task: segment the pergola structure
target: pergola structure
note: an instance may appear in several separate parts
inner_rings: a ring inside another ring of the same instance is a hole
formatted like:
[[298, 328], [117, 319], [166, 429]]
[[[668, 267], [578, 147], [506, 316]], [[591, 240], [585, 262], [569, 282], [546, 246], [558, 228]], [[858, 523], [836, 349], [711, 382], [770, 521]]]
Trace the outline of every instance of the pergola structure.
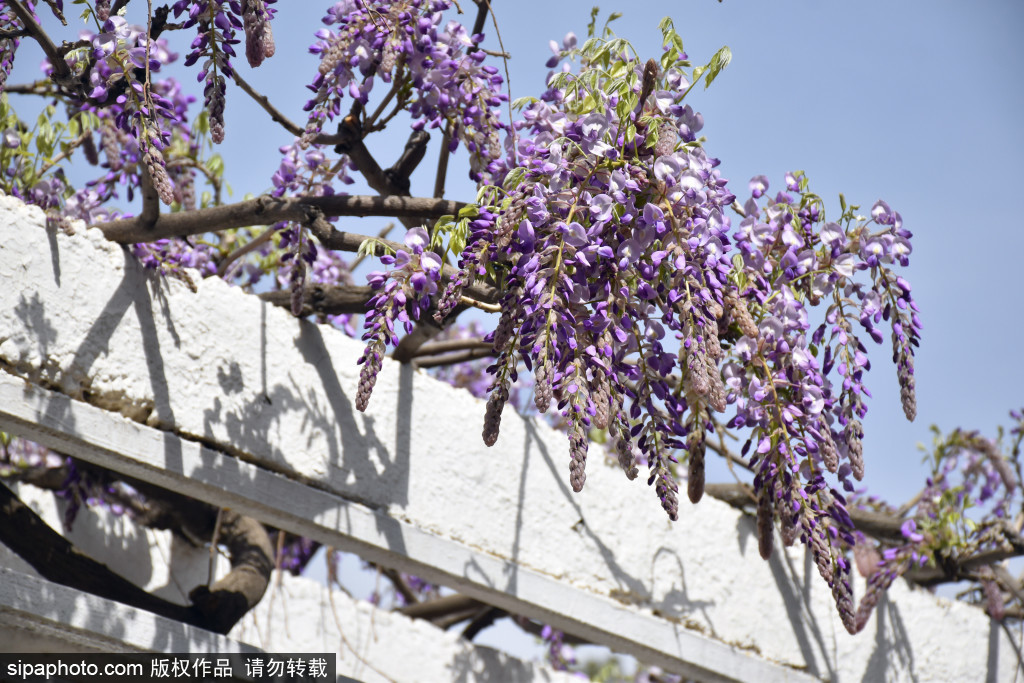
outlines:
[[[834, 680], [998, 680], [1017, 668], [1015, 644], [979, 610], [900, 585], [894, 586], [863, 633], [849, 637], [835, 616], [831, 596], [801, 548], [776, 553], [768, 563], [759, 560], [753, 519], [715, 498], [681, 509], [680, 522], [670, 523], [643, 482], [627, 482], [617, 468], [603, 467], [594, 448], [584, 492], [574, 495], [567, 483], [566, 437], [537, 421], [506, 412], [497, 444], [489, 449], [480, 440], [483, 403], [406, 365], [385, 361], [367, 413], [354, 410], [361, 344], [332, 329], [312, 324], [214, 278], [198, 281], [198, 291], [149, 271], [95, 229], [68, 236], [46, 231], [40, 210], [0, 196], [0, 383], [0, 428], [63, 453], [453, 588], [464, 595], [698, 680], [787, 681]], [[460, 641], [425, 622], [412, 622], [294, 578], [285, 583], [303, 615], [288, 617], [291, 601], [266, 599], [225, 637], [8, 569], [0, 569], [0, 631], [44, 633], [55, 642], [86, 643], [89, 648], [222, 651], [255, 647], [289, 652], [338, 647], [338, 638], [367, 643], [356, 660], [339, 651], [339, 673], [372, 680], [418, 680], [428, 670], [464, 680], [562, 680], [562, 674]], [[108, 548], [99, 559], [113, 568], [131, 563]], [[342, 620], [310, 607], [330, 599]], [[271, 618], [290, 624], [265, 639]], [[414, 650], [413, 664], [403, 669], [400, 660]]]

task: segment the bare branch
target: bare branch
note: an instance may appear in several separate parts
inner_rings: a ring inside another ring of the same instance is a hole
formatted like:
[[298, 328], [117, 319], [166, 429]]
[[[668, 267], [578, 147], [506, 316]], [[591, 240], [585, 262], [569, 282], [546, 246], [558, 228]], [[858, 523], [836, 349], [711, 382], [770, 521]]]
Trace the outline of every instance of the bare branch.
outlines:
[[130, 0], [116, 0], [111, 8], [111, 15], [116, 15], [124, 8], [129, 4]]
[[[335, 286], [320, 284], [312, 284], [305, 289], [303, 308], [300, 315], [304, 317], [315, 313], [327, 315], [358, 314], [366, 313], [369, 309], [368, 303], [374, 292], [369, 286]], [[266, 302], [285, 308], [290, 308], [292, 294], [287, 289], [262, 293], [257, 295]]]
[[444, 190], [450, 153], [450, 146], [452, 130], [452, 126], [450, 122], [445, 126], [443, 134], [435, 180], [433, 197], [440, 198], [444, 196]]
[[[899, 541], [903, 540], [901, 527], [905, 519], [870, 511], [853, 508], [847, 510], [856, 528], [863, 533], [876, 538]], [[708, 484], [705, 488], [706, 493], [735, 507], [743, 507], [755, 504], [747, 484]]]
[[476, 612], [487, 606], [485, 603], [465, 595], [459, 594], [453, 594], [401, 608], [397, 611], [409, 617], [433, 620], [448, 616], [454, 613]]
[[160, 201], [158, 193], [153, 184], [147, 165], [141, 162], [138, 166], [140, 170], [142, 205], [142, 209], [137, 219], [140, 225], [144, 229], [148, 229], [153, 227], [159, 219], [160, 215]]
[[21, 0], [9, 0], [9, 4], [29, 35], [39, 44], [54, 70], [54, 80], [60, 85], [65, 85], [74, 79], [69, 67], [53, 42], [48, 35], [36, 21], [31, 12], [23, 5]]
[[415, 593], [397, 570], [391, 568], [381, 567], [383, 575], [391, 581], [395, 588], [403, 597], [407, 604], [412, 605], [420, 602]]
[[[367, 181], [368, 185], [382, 195], [404, 195], [400, 188], [395, 187], [363, 142], [363, 133], [357, 116], [349, 113], [339, 124], [337, 137], [339, 141], [335, 147], [335, 151], [347, 155]], [[416, 223], [403, 221], [407, 227], [415, 227]]]
[[476, 35], [482, 33], [488, 15], [489, 5], [483, 0], [475, 0], [477, 7], [477, 13], [472, 30], [471, 35]]
[[[420, 130], [411, 133], [407, 141], [402, 154], [396, 162], [388, 169], [383, 172], [391, 187], [396, 190], [402, 195], [408, 195], [410, 190], [410, 181], [411, 175], [425, 156], [427, 146], [431, 137], [426, 131]], [[440, 197], [435, 194], [435, 199]]]
[[[280, 198], [265, 196], [232, 204], [193, 211], [164, 214], [149, 228], [143, 227], [137, 218], [121, 219], [93, 225], [102, 231], [109, 240], [124, 244], [153, 241], [176, 236], [180, 237], [256, 225], [266, 225], [284, 221], [304, 221], [309, 209], [318, 209], [326, 216], [381, 216], [435, 218], [448, 214], [456, 214], [467, 204], [454, 201], [396, 196], [379, 197], [334, 195], [336, 196]], [[366, 236], [359, 236], [355, 243], [342, 237], [337, 241], [344, 246], [330, 247], [354, 252]], [[337, 233], [342, 236], [348, 233]]]
[[477, 337], [469, 339], [455, 339], [425, 344], [417, 351], [417, 356], [422, 356], [437, 355], [454, 351], [469, 350], [482, 350], [493, 351], [493, 344]]
[[218, 266], [217, 275], [222, 278], [226, 275], [230, 265], [240, 258], [253, 251], [270, 240], [273, 236], [275, 231], [272, 227], [268, 227], [259, 235], [227, 255]]
[[493, 313], [501, 313], [501, 308], [496, 304], [494, 304], [477, 301], [467, 296], [460, 296], [460, 303], [466, 306], [477, 308], [486, 312]]
[[473, 349], [437, 356], [433, 356], [415, 359], [412, 361], [415, 367], [424, 369], [429, 368], [456, 364], [490, 357], [494, 355], [493, 349], [489, 350], [485, 349]]
[[461, 636], [467, 640], [471, 641], [483, 630], [492, 625], [499, 618], [508, 616], [508, 612], [499, 608], [491, 607], [483, 610], [475, 616], [462, 632]]
[[[274, 121], [278, 123], [294, 136], [301, 136], [304, 130], [273, 106], [268, 97], [258, 92], [242, 78], [238, 71], [234, 69], [232, 77], [242, 90], [246, 93], [269, 114]], [[314, 144], [335, 145], [343, 140], [339, 135], [327, 135], [321, 133], [313, 140]]]
[[152, 595], [77, 549], [66, 539], [47, 525], [4, 484], [0, 481], [0, 541], [30, 565], [46, 579], [176, 620], [195, 625], [203, 625], [202, 616], [193, 608], [172, 603]]
[[56, 18], [60, 21], [63, 26], [67, 26], [67, 21], [62, 11], [61, 7], [56, 0], [43, 0], [50, 8]]

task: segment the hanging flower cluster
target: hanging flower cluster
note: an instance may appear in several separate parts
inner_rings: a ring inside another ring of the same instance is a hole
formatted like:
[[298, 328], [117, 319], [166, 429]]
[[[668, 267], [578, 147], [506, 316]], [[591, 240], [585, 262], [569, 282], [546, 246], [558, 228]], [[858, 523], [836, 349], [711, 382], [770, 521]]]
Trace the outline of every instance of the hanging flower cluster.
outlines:
[[[171, 128], [184, 123], [184, 108], [188, 104], [172, 100], [176, 95], [184, 97], [175, 83], [147, 87], [146, 73], [158, 73], [164, 64], [172, 63], [177, 57], [162, 39], [148, 40], [142, 27], [128, 24], [123, 17], [114, 15], [106, 19], [99, 34], [82, 33], [89, 42], [89, 48], [72, 51], [66, 60], [69, 67], [88, 81], [89, 99], [80, 103], [76, 109], [102, 115], [113, 128], [104, 143], [110, 149], [125, 144], [136, 149], [132, 155], [150, 177], [161, 200], [170, 206], [175, 200], [174, 191], [166, 165], [164, 151], [171, 140]], [[49, 74], [51, 67], [47, 64], [43, 67]], [[118, 144], [112, 141], [119, 137]]]
[[[7, 79], [13, 66], [14, 57], [20, 40], [15, 37], [2, 37], [0, 41], [0, 94], [4, 91]], [[13, 9], [8, 6], [0, 6], [0, 32], [16, 33], [23, 28]]]
[[[326, 121], [338, 116], [344, 94], [365, 105], [377, 77], [391, 85], [396, 101], [395, 112], [405, 107], [414, 120], [413, 128], [449, 126], [451, 152], [463, 141], [469, 151], [472, 178], [483, 178], [501, 159], [499, 133], [503, 128], [497, 110], [508, 97], [500, 92], [503, 80], [494, 66], [482, 64], [486, 54], [476, 49], [484, 36], [469, 36], [464, 26], [452, 20], [441, 30], [442, 12], [452, 6], [450, 0], [402, 0], [394, 2], [343, 0], [330, 9], [322, 21], [330, 27], [317, 32], [318, 40], [309, 50], [320, 57], [319, 73], [309, 88], [316, 94], [304, 107], [310, 114], [302, 144], [308, 144], [321, 131]], [[370, 125], [381, 122], [372, 117]]]
[[276, 52], [269, 22], [276, 11], [266, 6], [277, 0], [179, 0], [173, 4], [174, 17], [187, 15], [182, 28], [198, 27], [198, 34], [185, 61], [187, 67], [202, 61], [199, 79], [204, 81], [204, 109], [209, 113], [211, 137], [216, 144], [222, 142], [225, 134], [224, 121], [226, 78], [232, 76], [233, 68], [230, 59], [236, 56], [234, 48], [240, 41], [236, 36], [238, 29], [243, 29], [246, 37], [246, 57], [251, 66], [256, 67]]
[[371, 309], [366, 318], [364, 340], [368, 344], [358, 362], [363, 365], [356, 397], [356, 408], [365, 411], [388, 344], [397, 344], [395, 322], [402, 323], [407, 333], [412, 331], [414, 322], [429, 308], [433, 296], [437, 291], [442, 265], [440, 257], [429, 249], [429, 236], [424, 228], [414, 228], [406, 233], [404, 241], [408, 249], [400, 249], [393, 255], [382, 256], [380, 261], [393, 267], [389, 272], [372, 272], [368, 277], [369, 284], [376, 293], [369, 303]]
[[[998, 439], [990, 439], [975, 431], [956, 429], [946, 436], [933, 426], [934, 442], [929, 457], [932, 471], [916, 500], [913, 516], [902, 525], [903, 544], [874, 550], [874, 561], [861, 568], [867, 579], [867, 587], [856, 612], [856, 630], [862, 630], [883, 593], [896, 579], [910, 571], [925, 566], [935, 556], [948, 558], [965, 557], [987, 552], [993, 565], [999, 562], [1001, 550], [1008, 557], [1014, 555], [1014, 542], [1019, 533], [1009, 525], [1013, 511], [1010, 507], [1020, 503], [1020, 448], [1024, 435], [1024, 418], [1021, 411], [1011, 411], [1010, 416], [1017, 424], [1010, 430], [1011, 446], [1004, 448], [1002, 429]], [[1001, 589], [988, 566], [982, 565], [980, 569], [983, 597], [990, 615], [997, 620], [1002, 618], [1003, 599]], [[857, 548], [872, 547], [862, 540]]]
[[[508, 292], [494, 337], [497, 359], [484, 428], [484, 442], [495, 443], [500, 427], [500, 415], [520, 362], [534, 371], [536, 407], [544, 413], [554, 400], [569, 426], [570, 481], [575, 491], [584, 487], [589, 428], [608, 429], [622, 449], [620, 461], [629, 476], [636, 476], [637, 456], [649, 465], [650, 477], [670, 518], [678, 515], [675, 450], [691, 452], [694, 472], [702, 471], [704, 430], [709, 411], [726, 409], [725, 388], [717, 368], [723, 352], [717, 341], [717, 320], [722, 312], [730, 270], [727, 208], [735, 200], [696, 138], [703, 120], [681, 101], [689, 85], [681, 69], [687, 65], [685, 53], [667, 51], [660, 67], [652, 61], [643, 66], [625, 57], [623, 41], [611, 41], [597, 54], [581, 54], [571, 36], [563, 44], [562, 56], [581, 55], [583, 62], [579, 76], [565, 70], [550, 79], [548, 92], [527, 107], [517, 127], [517, 166], [499, 187], [482, 192], [480, 214], [471, 223], [460, 271], [439, 304], [439, 319], [451, 309], [464, 286], [493, 271]], [[596, 75], [615, 71], [624, 75], [616, 80]], [[693, 486], [692, 496], [699, 499], [703, 483]]]
[[[660, 62], [638, 63], [623, 40], [588, 41], [582, 48], [568, 35], [554, 59], [580, 58], [578, 74], [566, 63], [549, 77], [547, 92], [525, 106], [514, 144], [515, 166], [498, 185], [482, 187], [475, 216], [465, 223], [460, 270], [441, 296], [436, 317], [441, 322], [471, 283], [488, 277], [506, 292], [493, 338], [495, 357], [482, 437], [489, 446], [499, 438], [501, 412], [521, 365], [533, 372], [535, 405], [542, 414], [555, 402], [568, 428], [570, 483], [575, 491], [583, 489], [591, 429], [606, 430], [613, 439], [623, 470], [633, 479], [642, 463], [667, 515], [678, 519], [679, 456], [687, 461], [687, 495], [695, 503], [703, 496], [706, 435], [731, 403], [736, 409], [727, 426], [749, 428], [758, 505], [761, 555], [770, 556], [776, 519], [789, 542], [799, 537], [810, 548], [849, 631], [855, 628], [849, 565], [843, 552], [855, 543], [844, 497], [828, 483], [829, 473], [850, 490], [849, 476], [863, 476], [860, 442], [867, 353], [853, 326], [880, 342], [882, 318], [892, 322], [894, 346], [907, 417], [913, 418], [913, 352], [920, 326], [908, 284], [891, 270], [908, 262], [910, 233], [884, 202], [876, 203], [869, 220], [844, 205], [840, 222], [825, 222], [823, 202], [809, 191], [802, 173], [787, 174], [786, 191], [769, 198], [766, 177], [751, 180], [752, 197], [741, 208], [696, 136], [704, 120], [682, 100], [701, 76], [709, 83], [730, 59], [726, 48], [688, 77], [689, 62], [669, 21], [664, 23], [665, 50]], [[809, 309], [827, 301], [826, 323], [811, 333]], [[359, 408], [364, 409], [376, 365], [364, 365]], [[376, 357], [386, 336], [367, 333], [373, 339], [365, 357]], [[729, 214], [734, 210], [743, 217], [734, 230]], [[394, 305], [379, 297], [387, 312]]]

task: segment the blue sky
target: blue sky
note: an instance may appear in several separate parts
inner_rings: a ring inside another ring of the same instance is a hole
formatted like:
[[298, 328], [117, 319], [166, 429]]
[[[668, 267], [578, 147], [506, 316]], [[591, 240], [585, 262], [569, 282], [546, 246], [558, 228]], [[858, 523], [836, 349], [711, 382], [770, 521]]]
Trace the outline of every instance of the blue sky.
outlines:
[[[733, 61], [708, 91], [696, 87], [688, 99], [704, 116], [708, 152], [722, 160], [722, 171], [741, 198], [752, 175], [765, 174], [780, 189], [784, 172], [803, 169], [831, 212], [838, 213], [838, 192], [867, 209], [878, 198], [886, 199], [915, 234], [909, 278], [925, 325], [917, 360], [918, 419], [912, 425], [903, 418], [888, 343], [873, 350], [874, 367], [867, 382], [874, 395], [865, 425], [866, 482], [871, 490], [893, 500], [913, 494], [925, 476], [915, 444], [930, 440], [929, 423], [947, 430], [958, 425], [992, 434], [1009, 409], [1024, 406], [1024, 370], [1015, 355], [1022, 333], [1019, 277], [1024, 238], [1017, 215], [1021, 160], [1024, 156], [1024, 76], [1024, 6], [1011, 0], [970, 3], [930, 0], [846, 3], [801, 1], [701, 0], [671, 3], [638, 0], [602, 4], [602, 18], [612, 11], [624, 13], [612, 26], [643, 55], [660, 55], [659, 19], [669, 11], [694, 63], [704, 63], [722, 44], [731, 46]], [[584, 35], [591, 3], [565, 1], [495, 0], [494, 4], [509, 60], [513, 98], [540, 93], [547, 70], [548, 42], [571, 31]], [[236, 59], [240, 72], [292, 119], [301, 123], [316, 60], [306, 49], [329, 2], [278, 2], [277, 55], [255, 71]], [[291, 138], [232, 85], [227, 95], [227, 138], [221, 149], [235, 197], [265, 190], [279, 160], [276, 148]], [[367, 143], [385, 167], [397, 156], [408, 132], [399, 120]], [[473, 199], [463, 156], [456, 157], [447, 185], [449, 198]], [[28, 43], [19, 52], [12, 84], [34, 78], [41, 54]], [[413, 194], [431, 194], [437, 141], [413, 178]], [[384, 219], [352, 220], [351, 230], [375, 234]], [[77, 18], [68, 31], [44, 21], [58, 40], [76, 35]], [[471, 25], [476, 6], [465, 0], [462, 21]], [[486, 47], [499, 49], [489, 21]]]

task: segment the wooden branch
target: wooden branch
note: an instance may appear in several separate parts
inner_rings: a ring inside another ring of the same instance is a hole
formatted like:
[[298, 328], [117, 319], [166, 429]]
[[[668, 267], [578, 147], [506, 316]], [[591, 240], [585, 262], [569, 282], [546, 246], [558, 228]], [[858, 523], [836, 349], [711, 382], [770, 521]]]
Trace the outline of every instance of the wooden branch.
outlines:
[[67, 21], [57, 0], [43, 0], [50, 8], [56, 18], [60, 21], [63, 26], [67, 26]]
[[481, 0], [475, 0], [478, 10], [471, 33], [471, 35], [479, 34], [483, 31], [486, 21], [489, 9], [488, 3]]
[[[357, 251], [360, 244], [367, 239], [372, 239], [367, 236], [339, 231], [326, 221], [306, 216], [311, 231], [325, 248], [346, 251]], [[477, 283], [463, 290], [475, 298], [488, 303], [497, 303], [502, 298], [498, 289], [490, 285], [482, 283]], [[377, 255], [383, 254], [386, 247], [392, 250], [405, 249], [405, 245], [392, 241], [373, 238], [380, 246], [373, 251]], [[446, 264], [442, 269], [442, 275], [446, 278], [452, 278], [458, 273], [458, 269]], [[391, 196], [384, 198], [376, 198], [382, 201], [405, 202], [406, 198]], [[456, 306], [451, 317], [465, 309], [461, 306]], [[416, 347], [410, 350], [413, 352], [421, 345], [416, 343]], [[441, 202], [445, 200], [418, 200], [422, 201], [437, 201]], [[411, 356], [401, 362], [405, 362], [412, 358]]]
[[[305, 130], [295, 123], [273, 106], [268, 97], [260, 93], [241, 77], [237, 70], [233, 70], [232, 77], [242, 90], [246, 93], [271, 116], [272, 120], [279, 124], [288, 132], [295, 136], [301, 136]], [[330, 145], [335, 145], [342, 141], [339, 135], [329, 135], [321, 133], [313, 139], [313, 144]]]
[[[901, 526], [906, 520], [871, 511], [852, 508], [848, 512], [856, 528], [867, 535], [876, 538], [897, 541], [903, 541]], [[707, 484], [704, 491], [709, 495], [735, 507], [740, 508], [754, 505], [749, 489], [746, 485], [736, 484]]]
[[963, 558], [940, 558], [936, 566], [928, 566], [908, 571], [904, 576], [913, 582], [926, 586], [932, 586], [961, 580], [974, 570], [987, 565], [994, 565], [1005, 560], [1024, 555], [1024, 539], [1014, 539], [1011, 546], [1007, 548], [998, 548], [981, 551]]
[[188, 594], [194, 606], [204, 614], [208, 629], [220, 633], [228, 633], [237, 621], [261, 600], [269, 583], [274, 566], [274, 553], [265, 527], [254, 518], [241, 515], [231, 510], [224, 510], [219, 530], [220, 540], [227, 547], [232, 567], [231, 571], [211, 586], [199, 586]]
[[[391, 182], [363, 142], [363, 134], [357, 115], [349, 114], [342, 119], [338, 126], [338, 136], [339, 141], [334, 148], [337, 153], [347, 155], [351, 161], [366, 180], [368, 185], [382, 195], [405, 195], [399, 188], [393, 186]], [[416, 222], [406, 223], [406, 227], [416, 227]]]
[[[40, 534], [44, 544], [54, 549], [67, 561], [55, 563], [55, 575], [44, 573], [31, 559], [38, 549], [26, 548], [28, 556], [9, 542], [0, 529], [0, 539], [48, 579], [219, 633], [226, 633], [264, 596], [273, 568], [273, 550], [266, 529], [256, 520], [228, 510], [222, 511], [218, 534], [219, 542], [227, 547], [232, 570], [211, 587], [201, 586], [190, 592], [191, 606], [182, 606], [163, 601], [115, 574], [105, 566], [78, 552], [70, 543], [41, 520], [27, 534], [24, 527], [2, 523], [4, 516], [4, 502], [0, 498], [0, 527], [17, 528], [28, 544], [40, 543], [35, 534]], [[75, 466], [105, 488], [113, 481], [124, 481], [145, 497], [145, 505], [132, 507], [136, 522], [149, 528], [170, 530], [195, 543], [208, 543], [215, 534], [219, 509], [172, 491], [78, 460]], [[66, 467], [55, 468], [58, 476], [39, 476], [26, 479], [35, 485], [53, 489], [62, 487], [67, 475]], [[114, 587], [110, 593], [94, 590], [93, 581]], [[23, 503], [16, 498], [6, 504], [13, 510]], [[49, 567], [54, 562], [44, 557], [45, 561]]]
[[454, 339], [426, 344], [421, 347], [417, 353], [418, 356], [437, 355], [454, 351], [469, 350], [486, 350], [493, 351], [493, 343], [485, 341], [479, 338], [473, 338], [469, 339]]
[[[305, 288], [302, 317], [318, 313], [328, 315], [359, 314], [368, 312], [368, 303], [374, 292], [369, 286], [335, 286], [320, 284], [313, 284]], [[286, 290], [261, 293], [258, 297], [282, 308], [291, 308], [291, 292]]]
[[[338, 152], [347, 154], [365, 178], [371, 187], [384, 195], [403, 194], [408, 191], [408, 182], [399, 178], [397, 182], [389, 173], [382, 171], [363, 142], [363, 133], [356, 115], [351, 113], [339, 125], [338, 134], [345, 139], [334, 149]], [[442, 328], [430, 316], [417, 322], [411, 333], [404, 335], [391, 356], [400, 362], [409, 362], [422, 344], [435, 336]], [[403, 163], [401, 158], [398, 163], [404, 165], [410, 174], [424, 155], [426, 140], [419, 140], [414, 132], [407, 143], [403, 157], [411, 156], [415, 163]], [[408, 218], [398, 217], [407, 228], [416, 227], [419, 223]], [[454, 319], [454, 312], [450, 319]]]
[[453, 612], [447, 615], [433, 619], [432, 623], [442, 630], [446, 630], [459, 623], [469, 620], [471, 620], [490, 609], [485, 606], [476, 610], [470, 609], [459, 612]]
[[397, 570], [391, 568], [381, 567], [382, 574], [390, 580], [396, 590], [401, 594], [407, 605], [419, 604], [420, 600], [412, 589]]
[[56, 46], [35, 19], [30, 11], [23, 5], [21, 0], [9, 0], [9, 5], [23, 25], [27, 33], [39, 44], [53, 68], [53, 78], [58, 85], [65, 86], [71, 84], [75, 79], [63, 57]]
[[410, 190], [410, 181], [411, 175], [423, 159], [430, 139], [430, 134], [423, 130], [416, 130], [411, 133], [407, 141], [402, 154], [390, 168], [383, 172], [390, 185], [402, 195], [408, 195]]
[[179, 621], [205, 628], [205, 617], [194, 607], [178, 605], [152, 595], [75, 548], [70, 542], [48, 525], [4, 484], [0, 481], [0, 541], [48, 580]]
[[454, 594], [404, 607], [396, 610], [400, 613], [412, 618], [418, 618], [432, 621], [452, 614], [477, 611], [487, 606], [485, 603], [462, 594]]
[[509, 616], [506, 611], [495, 607], [491, 607], [483, 610], [469, 623], [460, 635], [467, 640], [471, 641], [483, 630], [492, 625], [499, 618]]
[[[330, 285], [319, 283], [308, 286], [304, 291], [303, 308], [300, 315], [304, 317], [315, 314], [334, 315], [367, 313], [369, 309], [368, 303], [374, 292], [369, 286], [350, 285]], [[291, 303], [291, 292], [286, 290], [261, 293], [256, 296], [278, 307], [290, 309]], [[487, 298], [499, 296], [496, 290], [484, 285], [477, 285], [472, 288], [476, 296]], [[453, 315], [465, 310], [464, 305], [454, 309]], [[432, 315], [433, 307], [426, 315]]]
[[438, 161], [433, 195], [436, 199], [444, 196], [448, 165], [450, 154], [450, 146], [452, 130], [452, 126], [450, 121], [445, 127], [442, 138]]
[[[434, 319], [432, 314], [421, 316], [411, 332], [402, 337], [392, 354], [392, 358], [398, 362], [405, 363], [412, 361], [420, 347], [425, 343], [441, 332], [442, 328]], [[455, 311], [448, 320], [454, 320]]]
[[435, 356], [416, 358], [412, 361], [415, 367], [423, 369], [456, 364], [494, 356], [494, 351], [485, 349], [471, 349], [463, 351]]
[[[1004, 560], [1024, 555], [1024, 539], [1012, 538], [1006, 540], [1009, 546], [981, 551], [962, 558], [939, 558], [937, 565], [913, 569], [904, 574], [904, 578], [924, 586], [932, 586], [964, 579], [974, 570], [987, 565], [993, 565]], [[847, 510], [856, 529], [873, 538], [903, 543], [902, 525], [906, 522], [904, 518], [871, 511], [853, 508]], [[739, 484], [709, 484], [704, 488], [707, 494], [738, 508], [751, 507], [753, 503], [748, 486]]]
[[[423, 198], [391, 196], [381, 197], [340, 195], [319, 197], [276, 198], [265, 195], [254, 199], [211, 208], [161, 215], [151, 228], [144, 228], [139, 218], [120, 219], [94, 225], [110, 240], [123, 244], [152, 241], [176, 236], [180, 237], [256, 225], [268, 225], [283, 221], [306, 221], [310, 209], [318, 209], [325, 216], [382, 216], [432, 218], [457, 214], [466, 204], [462, 202]], [[355, 252], [364, 237], [360, 237], [354, 247], [331, 247]]]
[[153, 184], [147, 165], [144, 163], [139, 163], [141, 187], [142, 205], [142, 209], [137, 220], [143, 229], [147, 229], [152, 228], [159, 219], [160, 215], [160, 199], [158, 193]]

